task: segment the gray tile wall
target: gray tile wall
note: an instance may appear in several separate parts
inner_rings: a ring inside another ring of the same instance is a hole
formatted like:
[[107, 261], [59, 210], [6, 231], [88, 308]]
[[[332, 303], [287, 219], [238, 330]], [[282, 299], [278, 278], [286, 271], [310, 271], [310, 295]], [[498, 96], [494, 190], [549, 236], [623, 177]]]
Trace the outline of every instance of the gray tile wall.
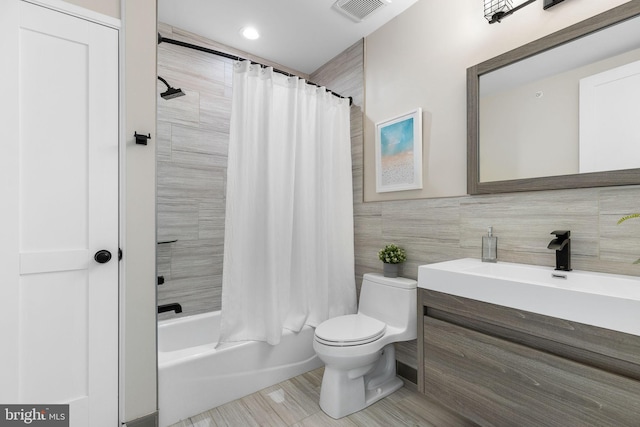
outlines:
[[[174, 243], [157, 245], [158, 274], [165, 276], [165, 283], [158, 288], [158, 304], [178, 302], [183, 308], [183, 315], [219, 310], [221, 295], [227, 155], [231, 97], [232, 62], [228, 59], [162, 42], [158, 47], [158, 75], [164, 78], [174, 87], [180, 87], [187, 95], [170, 100], [158, 99], [157, 129], [157, 233], [159, 241], [178, 240]], [[203, 41], [194, 39], [189, 34], [159, 23], [159, 30], [163, 36], [198, 44]], [[159, 314], [160, 319], [175, 317], [174, 313]], [[158, 94], [167, 88], [158, 80]]]
[[[359, 42], [309, 76], [311, 81], [327, 86], [340, 94], [353, 97], [354, 105], [351, 109], [356, 272], [358, 285], [365, 272], [383, 270], [376, 253], [385, 243], [394, 242], [408, 250], [408, 260], [404, 267], [404, 276], [416, 278], [418, 265], [464, 257], [480, 257], [481, 238], [490, 224], [498, 238], [498, 260], [551, 266], [555, 263], [554, 253], [546, 248], [553, 230], [566, 228], [572, 231], [573, 268], [578, 269], [636, 275], [640, 275], [640, 266], [631, 263], [640, 257], [640, 219], [616, 225], [618, 217], [640, 210], [640, 186], [569, 190], [385, 202], [363, 203], [363, 43]], [[158, 74], [187, 92], [188, 96], [158, 103], [158, 234], [160, 239], [179, 238], [178, 243], [158, 246], [158, 269], [170, 280], [158, 290], [160, 303], [179, 302], [189, 314], [219, 309], [224, 226], [224, 186], [230, 98], [230, 63], [207, 54], [186, 54], [182, 48], [160, 44]], [[397, 346], [397, 359], [410, 366], [417, 367], [415, 341]], [[170, 38], [172, 29], [161, 25], [160, 31]]]

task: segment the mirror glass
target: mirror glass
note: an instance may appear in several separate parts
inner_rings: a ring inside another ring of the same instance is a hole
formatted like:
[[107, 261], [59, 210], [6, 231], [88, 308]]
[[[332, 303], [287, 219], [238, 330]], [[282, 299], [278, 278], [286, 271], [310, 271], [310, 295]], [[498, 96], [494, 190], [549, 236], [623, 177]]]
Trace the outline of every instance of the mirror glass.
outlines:
[[[473, 79], [477, 79], [475, 112], [470, 104], [469, 114], [475, 114], [477, 126], [469, 135], [470, 161], [477, 169], [468, 171], [478, 180], [470, 186], [470, 194], [493, 192], [600, 185], [616, 185], [609, 171], [626, 171], [624, 179], [628, 181], [630, 172], [640, 167], [640, 16], [632, 17], [640, 11], [616, 8], [604, 13], [606, 26], [599, 28], [594, 24], [600, 15], [566, 30], [558, 37], [551, 36], [470, 69], [469, 103], [474, 99]], [[581, 185], [579, 177], [607, 172], [607, 178], [599, 185], [592, 175]], [[501, 190], [496, 184], [511, 181], [506, 190]], [[542, 188], [529, 188], [531, 183], [537, 183]], [[549, 179], [570, 176], [571, 180]], [[550, 187], [537, 178], [545, 178]], [[512, 184], [523, 184], [520, 189]]]

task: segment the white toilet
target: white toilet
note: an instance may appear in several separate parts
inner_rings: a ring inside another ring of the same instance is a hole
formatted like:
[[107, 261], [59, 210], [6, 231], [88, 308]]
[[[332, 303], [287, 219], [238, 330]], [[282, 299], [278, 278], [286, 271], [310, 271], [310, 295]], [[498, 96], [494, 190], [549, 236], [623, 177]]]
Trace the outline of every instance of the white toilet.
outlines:
[[388, 278], [376, 273], [364, 274], [360, 296], [358, 313], [328, 319], [316, 328], [313, 346], [319, 358], [325, 363], [325, 367], [320, 396], [320, 407], [331, 417], [337, 419], [361, 410], [402, 387], [403, 383], [396, 375], [395, 353], [394, 342], [416, 339], [417, 319], [416, 315], [417, 297], [417, 281], [404, 278]]

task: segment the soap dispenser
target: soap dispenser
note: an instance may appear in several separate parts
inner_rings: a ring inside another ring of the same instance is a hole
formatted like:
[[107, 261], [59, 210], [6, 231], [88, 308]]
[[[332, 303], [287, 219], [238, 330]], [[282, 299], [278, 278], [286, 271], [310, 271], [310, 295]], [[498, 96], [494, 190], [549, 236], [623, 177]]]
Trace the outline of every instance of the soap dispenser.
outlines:
[[497, 237], [493, 235], [493, 231], [491, 226], [489, 225], [487, 235], [482, 237], [482, 262], [497, 262]]

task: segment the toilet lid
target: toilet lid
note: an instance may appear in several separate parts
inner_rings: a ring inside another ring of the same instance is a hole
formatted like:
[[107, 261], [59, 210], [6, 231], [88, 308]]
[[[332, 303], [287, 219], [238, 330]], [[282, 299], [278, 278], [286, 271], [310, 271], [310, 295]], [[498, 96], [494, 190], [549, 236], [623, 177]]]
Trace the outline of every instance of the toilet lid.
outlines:
[[386, 324], [376, 319], [360, 314], [353, 314], [332, 318], [322, 323], [316, 328], [315, 335], [317, 340], [324, 344], [334, 346], [350, 346], [364, 344], [375, 341], [384, 335], [386, 328]]

